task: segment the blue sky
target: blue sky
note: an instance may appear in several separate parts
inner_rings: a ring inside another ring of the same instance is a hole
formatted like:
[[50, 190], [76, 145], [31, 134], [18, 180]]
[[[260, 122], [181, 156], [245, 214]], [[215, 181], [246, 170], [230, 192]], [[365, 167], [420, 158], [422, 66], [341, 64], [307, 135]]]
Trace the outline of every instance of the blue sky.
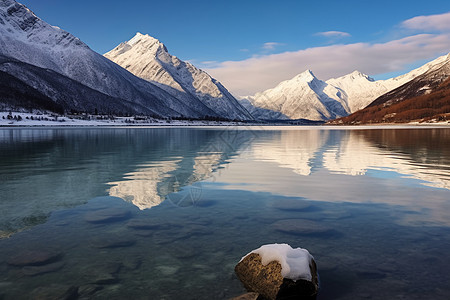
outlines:
[[[405, 26], [404, 22], [418, 16], [433, 16], [450, 12], [450, 1], [437, 0], [419, 1], [267, 1], [183, 1], [179, 0], [155, 1], [132, 0], [128, 1], [102, 0], [89, 1], [43, 0], [19, 0], [47, 22], [71, 32], [99, 53], [105, 53], [124, 41], [131, 39], [136, 32], [146, 33], [161, 40], [172, 54], [203, 68], [220, 80], [236, 94], [245, 94], [272, 87], [281, 80], [288, 79], [309, 68], [321, 79], [339, 76], [357, 69], [377, 78], [400, 74], [420, 64], [450, 51], [450, 45], [446, 39], [450, 31], [450, 15], [435, 19], [433, 24], [425, 26]], [[387, 45], [394, 41], [405, 42], [401, 39], [416, 36], [415, 46], [402, 49], [387, 47], [384, 51], [403, 51], [406, 57], [401, 59], [399, 54], [376, 63], [381, 54], [373, 51], [359, 59], [352, 60], [353, 56], [361, 56], [356, 52], [349, 51], [350, 45], [365, 45], [371, 49], [376, 45]], [[317, 50], [317, 55], [307, 55], [300, 59], [301, 51], [309, 52]], [[328, 57], [329, 61], [319, 64], [320, 55]], [[255, 78], [246, 86], [241, 80]], [[287, 65], [292, 57], [293, 61], [290, 68], [281, 65]], [[445, 23], [440, 29], [435, 23]], [[439, 44], [432, 47], [432, 43]]]

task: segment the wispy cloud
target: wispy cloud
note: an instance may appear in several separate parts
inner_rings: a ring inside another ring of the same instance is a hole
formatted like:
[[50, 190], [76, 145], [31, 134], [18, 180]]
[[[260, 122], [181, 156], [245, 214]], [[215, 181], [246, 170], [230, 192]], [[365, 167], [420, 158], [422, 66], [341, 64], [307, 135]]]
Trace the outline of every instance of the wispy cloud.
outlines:
[[423, 31], [426, 30], [433, 30], [446, 32], [450, 32], [450, 12], [446, 12], [448, 13], [426, 16], [419, 16], [406, 20], [401, 24], [404, 28]]
[[282, 43], [274, 42], [267, 42], [263, 44], [262, 47], [263, 50], [270, 51], [274, 50], [277, 47], [283, 45]]
[[221, 62], [215, 61], [202, 61], [196, 64], [196, 65], [201, 67], [202, 68], [212, 68], [219, 67], [221, 64]]
[[[430, 60], [440, 55], [448, 53], [450, 49], [450, 12], [446, 13], [426, 16], [418, 16], [399, 23], [401, 28], [415, 31], [415, 34], [380, 43], [374, 42], [343, 44], [332, 44], [320, 47], [315, 47], [294, 51], [275, 54], [255, 55], [250, 58], [239, 61], [227, 61], [221, 62], [212, 67], [206, 68], [209, 73], [220, 81], [236, 95], [250, 95], [276, 86], [279, 82], [291, 78], [307, 69], [313, 70], [315, 75], [324, 80], [344, 75], [356, 69], [370, 75], [376, 75], [404, 70], [409, 65], [421, 60]], [[330, 39], [349, 37], [350, 33], [338, 31], [317, 32], [316, 35], [326, 37]], [[280, 43], [264, 43], [265, 49], [272, 49]]]
[[321, 36], [329, 38], [338, 38], [349, 37], [351, 36], [349, 33], [340, 31], [327, 31], [325, 32], [319, 32], [314, 35], [319, 36]]
[[289, 79], [307, 69], [313, 70], [316, 76], [325, 80], [329, 78], [343, 75], [357, 69], [367, 74], [374, 75], [402, 70], [408, 65], [419, 60], [431, 59], [450, 50], [450, 34], [418, 34], [383, 43], [360, 43], [332, 45], [276, 54], [256, 56], [242, 61], [228, 61], [222, 62], [215, 67], [207, 69], [210, 74], [219, 80], [236, 95], [249, 95], [273, 87], [283, 80]]

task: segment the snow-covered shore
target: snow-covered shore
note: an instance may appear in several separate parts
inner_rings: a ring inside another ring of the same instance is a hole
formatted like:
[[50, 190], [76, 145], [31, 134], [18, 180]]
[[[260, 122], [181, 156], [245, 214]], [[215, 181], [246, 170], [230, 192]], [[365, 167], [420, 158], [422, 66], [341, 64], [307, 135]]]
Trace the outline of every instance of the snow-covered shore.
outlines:
[[[296, 126], [299, 124], [260, 122], [245, 122], [223, 121], [197, 120], [168, 120], [147, 118], [119, 117], [110, 118], [103, 116], [63, 116], [47, 113], [8, 112], [7, 112], [0, 112], [0, 127], [89, 127], [136, 126], [283, 126]], [[301, 126], [309, 128], [325, 127], [328, 129], [351, 129], [398, 128], [425, 127], [450, 127], [450, 122], [432, 122], [426, 123], [412, 122], [403, 124], [397, 123], [388, 123], [368, 125], [317, 125], [305, 124]]]
[[60, 116], [52, 114], [13, 112], [0, 112], [0, 127], [38, 127], [43, 126], [72, 127], [95, 126], [180, 126], [219, 126], [242, 125], [248, 125], [248, 123], [239, 122], [223, 121], [195, 120], [166, 120], [147, 118], [121, 117], [114, 117], [113, 119], [101, 116], [90, 116], [84, 117], [80, 116], [74, 117], [64, 116]]

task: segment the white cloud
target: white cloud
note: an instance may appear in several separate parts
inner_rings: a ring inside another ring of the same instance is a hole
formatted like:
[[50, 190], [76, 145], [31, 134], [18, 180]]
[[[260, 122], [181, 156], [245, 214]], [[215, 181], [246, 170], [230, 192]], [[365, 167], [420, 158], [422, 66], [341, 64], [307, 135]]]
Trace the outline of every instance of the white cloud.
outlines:
[[206, 65], [214, 66], [219, 64], [219, 62], [217, 61], [203, 61], [199, 64]]
[[218, 66], [207, 69], [210, 74], [219, 80], [233, 93], [238, 96], [243, 95], [249, 95], [276, 86], [279, 82], [291, 78], [307, 69], [311, 69], [317, 77], [324, 80], [350, 73], [356, 69], [370, 75], [380, 74], [402, 70], [409, 64], [420, 60], [431, 59], [448, 52], [450, 48], [450, 34], [419, 34], [383, 43], [360, 43], [332, 45], [276, 54], [258, 56], [240, 61], [229, 61], [221, 62]]
[[278, 46], [283, 45], [282, 43], [274, 42], [267, 42], [263, 44], [262, 49], [267, 50], [273, 50]]
[[450, 12], [446, 12], [448, 13], [426, 16], [419, 16], [409, 19], [405, 21], [401, 24], [403, 28], [418, 30], [422, 31], [427, 30], [434, 30], [447, 32], [450, 31]]
[[336, 31], [328, 31], [324, 32], [319, 32], [314, 35], [321, 36], [329, 38], [339, 38], [348, 37], [352, 36], [350, 34], [346, 32]]

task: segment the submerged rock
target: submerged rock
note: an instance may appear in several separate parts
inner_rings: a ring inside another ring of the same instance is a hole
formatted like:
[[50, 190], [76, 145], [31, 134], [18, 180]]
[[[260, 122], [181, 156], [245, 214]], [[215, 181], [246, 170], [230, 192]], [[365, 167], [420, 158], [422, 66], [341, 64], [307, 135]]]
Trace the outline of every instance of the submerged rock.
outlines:
[[[299, 248], [293, 249], [288, 245], [284, 244], [280, 245], [265, 245], [271, 247], [271, 246], [280, 247], [284, 250], [289, 247], [291, 251], [284, 252], [280, 251], [281, 255], [278, 255], [272, 251], [266, 252], [266, 254], [251, 253], [244, 257], [235, 267], [235, 272], [248, 291], [257, 293], [264, 299], [274, 300], [277, 299], [316, 299], [318, 288], [318, 278], [316, 265], [311, 255], [304, 249]], [[272, 261], [263, 264], [263, 256], [266, 255], [264, 259]], [[284, 258], [277, 258], [284, 255]], [[298, 249], [302, 252], [298, 254]]]
[[85, 218], [86, 221], [92, 223], [106, 223], [120, 221], [127, 219], [131, 216], [131, 212], [129, 210], [117, 208], [105, 208], [107, 209], [102, 209], [93, 211], [86, 213]]
[[78, 298], [78, 287], [55, 284], [52, 284], [48, 286], [39, 287], [35, 289], [31, 292], [31, 297], [28, 299], [37, 300], [70, 300]]
[[216, 203], [216, 201], [210, 200], [202, 199], [200, 200], [196, 200], [198, 201], [194, 202], [194, 205], [200, 207], [210, 207], [215, 205]]
[[129, 270], [135, 270], [137, 269], [141, 266], [142, 262], [142, 258], [140, 257], [132, 257], [126, 256], [122, 261], [122, 263], [123, 267]]
[[128, 247], [134, 245], [136, 242], [136, 240], [128, 237], [109, 236], [105, 236], [94, 240], [90, 243], [93, 247], [102, 249], [103, 248], [109, 248]]
[[57, 261], [62, 257], [62, 253], [58, 252], [43, 250], [39, 250], [33, 251], [30, 250], [21, 252], [14, 256], [10, 257], [7, 261], [8, 264], [16, 266], [30, 266], [43, 265], [51, 263]]
[[310, 235], [332, 233], [332, 228], [326, 226], [314, 221], [302, 219], [287, 219], [281, 220], [276, 222], [271, 225], [275, 230], [286, 233], [298, 235]]
[[88, 299], [98, 291], [102, 289], [103, 288], [101, 285], [91, 284], [85, 284], [87, 285], [80, 286], [78, 290], [78, 295], [79, 293], [80, 298], [84, 298]]
[[311, 208], [311, 204], [303, 200], [295, 199], [297, 200], [291, 199], [281, 199], [276, 201], [271, 205], [271, 206], [276, 209], [287, 211], [304, 211]]
[[134, 229], [141, 230], [142, 230], [160, 229], [163, 225], [161, 220], [153, 219], [132, 219], [127, 223], [127, 227]]
[[117, 274], [122, 267], [122, 263], [112, 262], [104, 262], [106, 263], [96, 264], [91, 266], [83, 272], [84, 277], [86, 281], [92, 284], [98, 284], [102, 285], [107, 284], [113, 284], [118, 282]]
[[30, 276], [34, 276], [43, 274], [57, 271], [61, 269], [65, 264], [64, 262], [60, 261], [61, 262], [57, 262], [49, 264], [37, 266], [26, 266], [22, 268], [22, 273], [25, 275]]

